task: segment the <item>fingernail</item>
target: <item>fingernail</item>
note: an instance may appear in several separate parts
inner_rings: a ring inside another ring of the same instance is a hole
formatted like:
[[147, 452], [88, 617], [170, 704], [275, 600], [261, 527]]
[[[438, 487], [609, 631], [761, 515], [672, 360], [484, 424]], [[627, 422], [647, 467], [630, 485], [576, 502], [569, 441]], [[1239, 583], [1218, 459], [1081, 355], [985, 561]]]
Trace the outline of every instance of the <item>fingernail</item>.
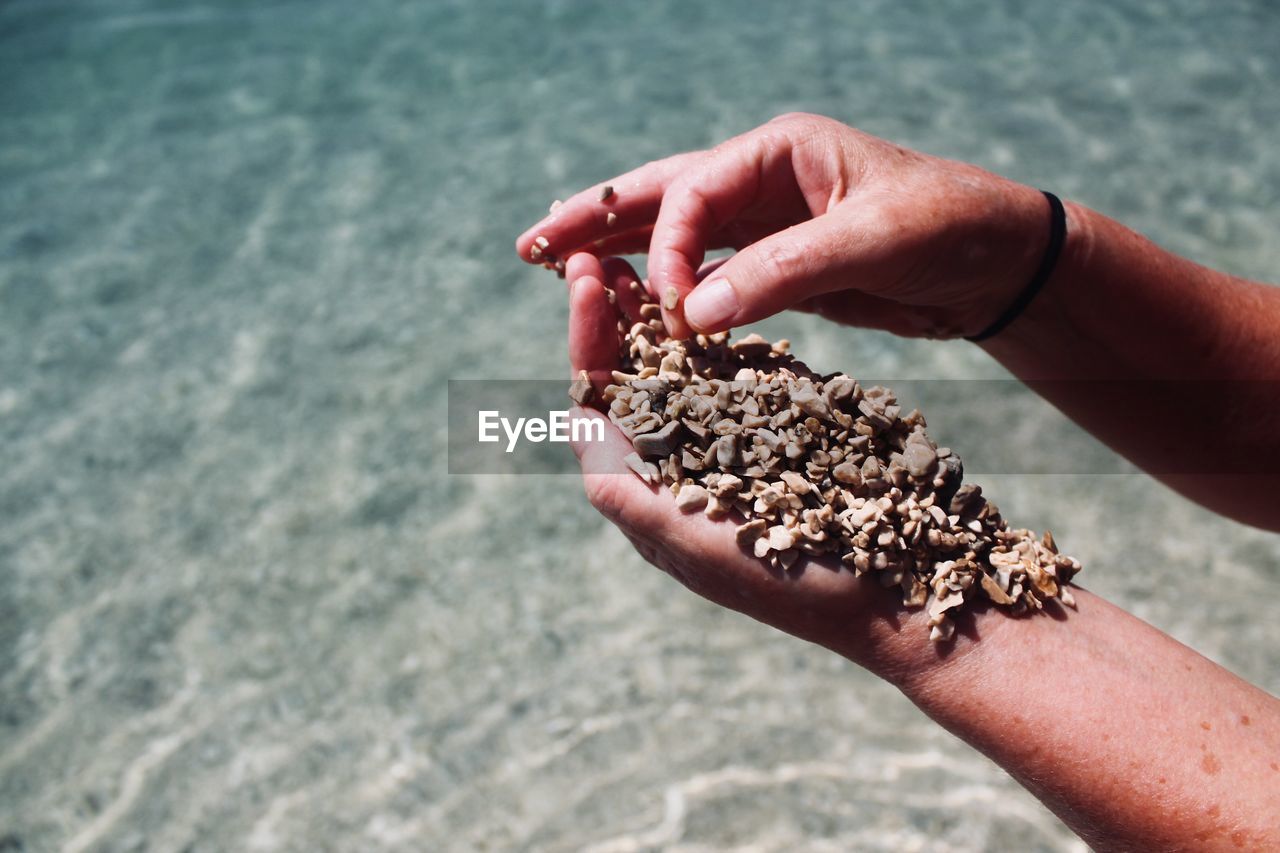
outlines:
[[706, 331], [719, 331], [726, 327], [738, 312], [740, 305], [735, 292], [729, 281], [723, 278], [716, 278], [699, 284], [685, 299], [684, 314], [687, 321], [696, 328]]

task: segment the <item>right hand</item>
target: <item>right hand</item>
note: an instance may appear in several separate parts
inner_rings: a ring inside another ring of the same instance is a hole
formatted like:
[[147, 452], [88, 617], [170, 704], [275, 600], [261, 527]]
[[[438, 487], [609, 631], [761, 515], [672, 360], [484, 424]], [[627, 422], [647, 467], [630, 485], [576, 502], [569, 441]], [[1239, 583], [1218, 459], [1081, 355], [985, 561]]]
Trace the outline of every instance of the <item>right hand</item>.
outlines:
[[[838, 322], [887, 330], [901, 335], [946, 338], [981, 332], [1011, 303], [1032, 274], [1048, 240], [1047, 205], [1040, 192], [969, 165], [916, 153], [818, 115], [785, 115], [713, 149], [656, 161], [608, 182], [615, 194], [602, 202], [598, 188], [574, 196], [517, 239], [517, 252], [529, 261], [536, 236], [547, 238], [547, 252], [561, 259], [581, 250], [599, 255], [649, 251], [648, 286], [659, 303], [669, 287], [680, 296], [676, 310], [664, 312], [668, 328], [675, 336], [721, 331], [791, 308], [813, 311]], [[727, 246], [738, 251], [700, 284], [697, 274], [707, 251]], [[608, 212], [617, 216], [612, 228], [605, 222]]]

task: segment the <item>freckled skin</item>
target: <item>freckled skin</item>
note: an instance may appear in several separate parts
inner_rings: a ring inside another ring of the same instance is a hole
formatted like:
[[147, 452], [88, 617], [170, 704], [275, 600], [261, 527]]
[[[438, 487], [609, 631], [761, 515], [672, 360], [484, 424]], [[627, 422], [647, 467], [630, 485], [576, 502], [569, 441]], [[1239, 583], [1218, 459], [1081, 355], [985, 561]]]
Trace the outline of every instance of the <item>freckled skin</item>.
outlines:
[[1206, 774], [1215, 775], [1222, 769], [1222, 765], [1213, 753], [1206, 753], [1201, 762], [1201, 768]]
[[[594, 473], [586, 478], [590, 499], [633, 540], [642, 555], [698, 594], [837, 652], [889, 680], [931, 717], [1001, 765], [1097, 850], [1184, 849], [1193, 838], [1198, 849], [1237, 849], [1230, 834], [1237, 831], [1249, 849], [1280, 849], [1280, 836], [1265, 816], [1280, 812], [1280, 790], [1262, 758], [1280, 754], [1280, 703], [1138, 619], [1077, 587], [1077, 608], [1056, 618], [1010, 619], [993, 610], [975, 614], [944, 649], [928, 641], [923, 611], [901, 611], [891, 593], [855, 582], [848, 573], [808, 571], [798, 579], [773, 576], [735, 541], [735, 521], [711, 522], [700, 514], [680, 514], [669, 490], [649, 489], [637, 477]], [[599, 260], [580, 255], [570, 259], [572, 370], [606, 378], [617, 344]], [[596, 444], [577, 448], [590, 472], [613, 471], [632, 447], [610, 424], [615, 449]], [[1214, 726], [1212, 720], [1241, 720], [1245, 715], [1260, 725]]]
[[[933, 719], [999, 764], [1098, 850], [1280, 850], [1280, 764], [1280, 701], [1100, 598], [1078, 588], [1076, 609], [1059, 618], [1011, 619], [995, 611], [975, 612], [945, 649], [927, 641], [926, 613], [901, 611], [891, 594], [831, 570], [776, 578], [734, 543], [734, 523], [679, 514], [671, 494], [650, 489], [632, 475], [592, 474], [586, 478], [590, 500], [631, 538], [643, 556], [701, 595], [849, 658], [891, 682]], [[722, 246], [739, 250], [719, 268], [741, 303], [723, 329], [799, 307], [838, 322], [907, 334], [972, 334], [1005, 309], [1035, 267], [1044, 241], [1044, 198], [1036, 191], [965, 165], [916, 154], [819, 116], [787, 116], [706, 152], [676, 155], [615, 179], [617, 230], [608, 231], [596, 192], [580, 193], [520, 238], [517, 248], [526, 260], [536, 235], [545, 233], [570, 282], [570, 361], [600, 381], [616, 363], [617, 343], [606, 289], [626, 262], [594, 256], [650, 250], [651, 294], [674, 285], [682, 298], [663, 318], [675, 334], [688, 334], [704, 252]], [[1280, 410], [1264, 380], [1280, 380], [1280, 290], [1207, 269], [1170, 253], [1106, 217], [1068, 201], [1068, 237], [1053, 277], [1024, 313], [982, 349], [1115, 450], [1207, 508], [1267, 529], [1280, 530], [1280, 478], [1269, 474], [1206, 477], [1162, 473], [1167, 458], [1202, 456], [1206, 434], [1244, 460], [1272, 460], [1280, 443]], [[1117, 419], [1113, 402], [1071, 390], [1097, 378], [1168, 382], [1181, 403], [1188, 379], [1214, 383], [1214, 423], [1191, 425], [1159, 398], [1134, 400]], [[577, 449], [591, 472], [616, 471], [631, 445], [615, 429], [612, 443]]]

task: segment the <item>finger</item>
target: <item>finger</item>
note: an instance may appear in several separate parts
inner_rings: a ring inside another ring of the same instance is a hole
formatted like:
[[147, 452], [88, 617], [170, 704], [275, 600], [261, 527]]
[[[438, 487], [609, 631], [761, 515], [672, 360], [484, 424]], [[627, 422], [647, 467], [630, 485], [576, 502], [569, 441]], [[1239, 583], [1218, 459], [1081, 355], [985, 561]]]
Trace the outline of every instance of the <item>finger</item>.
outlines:
[[643, 286], [638, 275], [630, 263], [620, 258], [612, 257], [603, 259], [604, 282], [614, 292], [618, 307], [630, 323], [643, 322], [640, 309], [645, 300], [643, 293]]
[[602, 281], [604, 273], [598, 257], [593, 253], [584, 253], [571, 254], [566, 260], [565, 272], [566, 276], [566, 287], [572, 291], [575, 280], [590, 276]]
[[696, 271], [704, 260], [711, 234], [749, 203], [758, 188], [758, 169], [753, 165], [750, 152], [734, 145], [684, 176], [673, 185], [662, 205], [654, 229], [649, 258], [650, 288], [662, 296], [664, 321], [673, 335], [681, 338], [690, 336], [690, 329], [685, 322], [681, 303], [686, 294], [696, 286]]
[[[609, 257], [602, 260], [605, 273], [604, 280], [605, 286], [614, 292], [617, 304], [625, 317], [630, 323], [645, 321], [640, 309], [643, 304], [654, 301], [653, 295], [648, 292], [648, 283], [642, 280], [632, 265], [623, 258]], [[697, 273], [698, 282], [710, 275], [725, 262], [728, 258], [718, 258], [703, 264]]]
[[591, 251], [599, 256], [640, 254], [647, 253], [652, 235], [652, 226], [635, 229], [621, 234], [615, 234], [594, 242]]
[[770, 189], [770, 203], [789, 210], [794, 207], [795, 186], [788, 193], [778, 175], [790, 170], [791, 141], [784, 135], [766, 130], [753, 132], [725, 143], [702, 161], [680, 175], [672, 184], [663, 200], [655, 225], [650, 251], [649, 272], [652, 290], [664, 296], [675, 290], [663, 303], [677, 305], [675, 310], [664, 310], [664, 318], [673, 335], [686, 338], [691, 332], [680, 309], [683, 298], [696, 286], [696, 274], [715, 233], [730, 228], [735, 217], [760, 198], [766, 182]]
[[[639, 228], [652, 227], [668, 186], [675, 177], [705, 156], [705, 152], [689, 152], [649, 163], [637, 169], [574, 195], [521, 235], [516, 242], [516, 250], [520, 257], [530, 263], [540, 263], [547, 255], [564, 258], [574, 251], [589, 249], [595, 241]], [[603, 186], [610, 186], [613, 192], [602, 201], [601, 196]], [[547, 245], [538, 245], [540, 237]]]
[[876, 270], [892, 239], [885, 239], [884, 224], [875, 220], [875, 212], [867, 206], [846, 208], [803, 222], [750, 245], [727, 260], [715, 275], [700, 283], [684, 300], [684, 316], [692, 328], [708, 334], [763, 319], [813, 297], [847, 288], [874, 289], [877, 283]]
[[576, 377], [580, 371], [586, 371], [598, 392], [611, 381], [611, 373], [617, 364], [620, 341], [617, 309], [609, 302], [603, 283], [604, 271], [598, 259], [585, 253], [580, 253], [569, 258], [566, 267], [566, 277], [569, 283], [570, 309], [568, 344], [572, 374]]
[[[768, 236], [777, 231], [777, 226], [765, 223], [755, 223], [735, 222], [712, 234], [706, 247], [708, 251], [719, 249], [740, 249]], [[645, 226], [621, 234], [617, 234], [595, 241], [590, 248], [591, 252], [599, 256], [642, 254], [648, 253], [652, 242], [653, 226]]]
[[[647, 254], [651, 246], [653, 230], [652, 226], [645, 226], [624, 233], [611, 235], [593, 242], [589, 249], [580, 249], [602, 257], [624, 255]], [[776, 232], [778, 227], [770, 224], [736, 222], [710, 236], [707, 247], [708, 251], [720, 249], [740, 249]]]

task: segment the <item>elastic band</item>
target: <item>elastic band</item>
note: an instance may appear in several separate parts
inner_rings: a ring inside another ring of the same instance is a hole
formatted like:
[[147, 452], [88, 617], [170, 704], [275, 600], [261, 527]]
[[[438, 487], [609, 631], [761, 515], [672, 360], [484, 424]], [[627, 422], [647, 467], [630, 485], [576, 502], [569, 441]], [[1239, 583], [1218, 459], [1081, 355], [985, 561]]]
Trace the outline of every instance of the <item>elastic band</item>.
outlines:
[[1050, 205], [1050, 239], [1039, 266], [1031, 280], [1010, 306], [991, 324], [983, 331], [966, 339], [973, 342], [979, 342], [990, 338], [999, 333], [1021, 314], [1047, 282], [1054, 270], [1066, 237], [1066, 217], [1064, 208], [1060, 199], [1052, 193], [1041, 190]]

